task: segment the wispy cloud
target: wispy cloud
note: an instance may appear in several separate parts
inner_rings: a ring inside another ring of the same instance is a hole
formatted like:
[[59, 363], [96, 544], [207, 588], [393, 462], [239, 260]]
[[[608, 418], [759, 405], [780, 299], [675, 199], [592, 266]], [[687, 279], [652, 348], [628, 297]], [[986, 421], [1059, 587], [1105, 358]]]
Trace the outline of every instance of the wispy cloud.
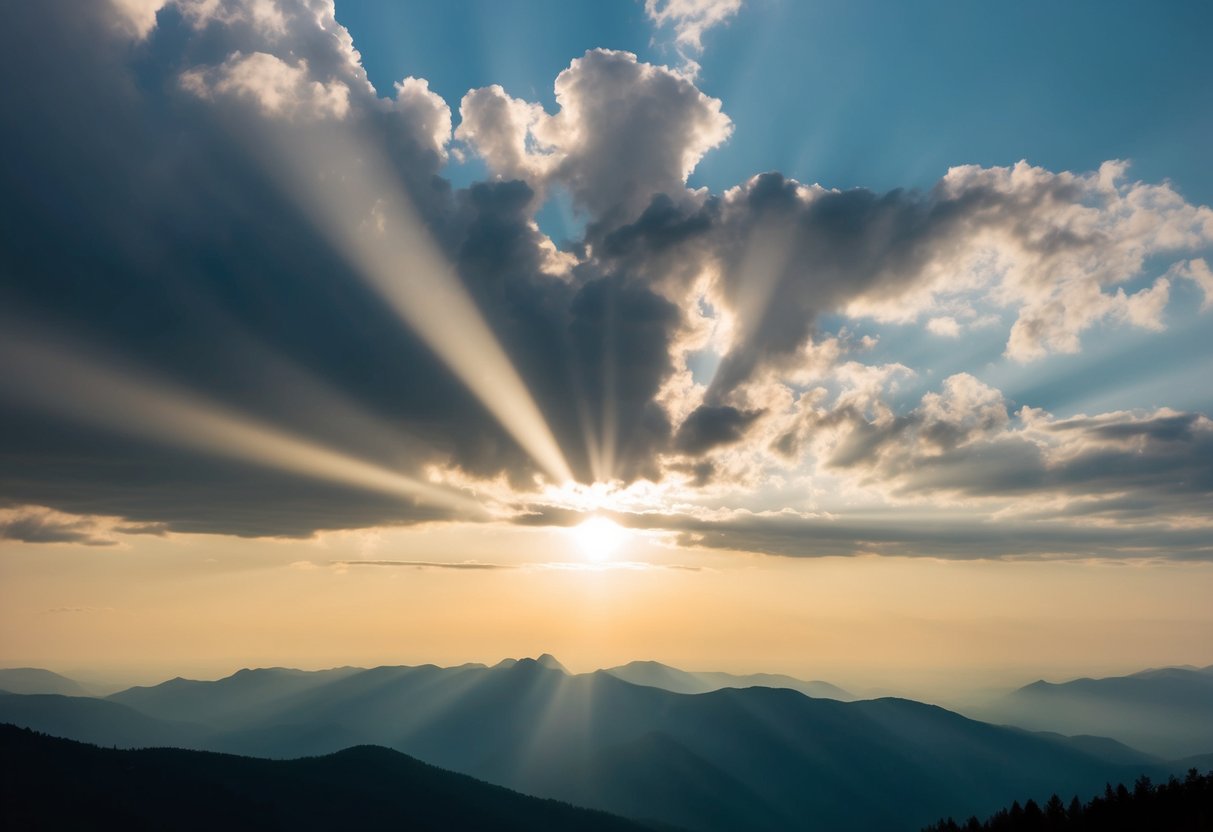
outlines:
[[699, 66], [696, 60], [704, 51], [703, 37], [707, 31], [726, 22], [738, 13], [742, 6], [742, 0], [645, 0], [645, 13], [658, 29], [669, 27], [674, 31], [676, 48], [683, 63], [684, 72], [693, 77], [698, 74]]
[[107, 546], [116, 545], [117, 541], [111, 537], [95, 518], [75, 516], [40, 507], [23, 507], [15, 509], [0, 509], [0, 540], [9, 540], [27, 543], [60, 543], [93, 546]]
[[342, 568], [351, 567], [386, 567], [467, 571], [501, 570], [517, 568], [514, 565], [473, 561], [454, 562], [438, 561], [386, 560], [340, 560], [330, 562], [330, 565]]

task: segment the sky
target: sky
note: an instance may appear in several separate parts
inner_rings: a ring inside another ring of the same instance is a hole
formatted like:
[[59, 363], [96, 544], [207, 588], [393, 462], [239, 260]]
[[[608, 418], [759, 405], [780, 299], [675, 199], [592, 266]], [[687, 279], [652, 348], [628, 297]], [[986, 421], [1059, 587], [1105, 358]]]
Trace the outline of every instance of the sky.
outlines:
[[786, 0], [623, 0], [597, 4], [306, 0], [57, 0], [21, 7], [0, 35], [1, 104], [9, 119], [0, 148], [0, 661], [116, 681], [223, 675], [242, 667], [457, 663], [552, 652], [575, 671], [652, 658], [691, 669], [781, 672], [870, 690], [939, 696], [941, 691], [1213, 661], [1213, 328], [1213, 166], [1208, 163], [1213, 65], [1199, 37], [1213, 22], [1208, 3], [793, 3]]

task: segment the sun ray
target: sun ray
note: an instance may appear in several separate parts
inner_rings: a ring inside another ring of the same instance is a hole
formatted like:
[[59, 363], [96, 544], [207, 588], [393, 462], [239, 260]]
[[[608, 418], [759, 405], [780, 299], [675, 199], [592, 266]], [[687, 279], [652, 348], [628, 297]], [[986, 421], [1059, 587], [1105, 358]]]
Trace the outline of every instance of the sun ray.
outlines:
[[397, 181], [389, 164], [373, 142], [359, 140], [352, 127], [337, 125], [322, 141], [300, 141], [297, 133], [280, 134], [275, 124], [267, 132], [273, 138], [268, 144], [272, 156], [265, 159], [285, 189], [294, 196], [319, 232], [326, 237], [407, 326], [420, 337], [549, 476], [559, 483], [572, 479], [572, 471], [527, 386], [463, 286], [452, 265], [439, 250]]
[[46, 410], [119, 433], [327, 481], [400, 496], [476, 516], [485, 515], [485, 508], [470, 497], [349, 455], [238, 413], [165, 381], [146, 378], [29, 338], [17, 338], [10, 329], [0, 341], [0, 355], [13, 370], [0, 377], [0, 385], [11, 397]]

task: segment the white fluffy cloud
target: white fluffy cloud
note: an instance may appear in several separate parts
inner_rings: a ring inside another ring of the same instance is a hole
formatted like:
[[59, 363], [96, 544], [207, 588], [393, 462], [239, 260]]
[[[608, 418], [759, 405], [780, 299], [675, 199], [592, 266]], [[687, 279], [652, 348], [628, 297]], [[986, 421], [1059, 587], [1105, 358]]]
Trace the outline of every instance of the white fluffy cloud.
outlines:
[[218, 34], [211, 40], [227, 50], [221, 62], [190, 67], [180, 72], [180, 87], [193, 95], [213, 101], [233, 99], [252, 104], [266, 117], [293, 120], [344, 119], [352, 113], [375, 117], [395, 116], [395, 129], [402, 129], [417, 146], [444, 160], [452, 129], [450, 108], [442, 98], [429, 89], [428, 81], [408, 76], [394, 85], [395, 98], [381, 97], [371, 85], [349, 31], [336, 20], [334, 0], [169, 0], [195, 31]]
[[433, 150], [440, 155], [445, 155], [452, 131], [451, 111], [445, 101], [438, 95], [429, 89], [428, 80], [410, 77], [406, 77], [395, 85], [396, 97], [393, 103], [395, 110], [404, 115], [422, 137], [428, 136]]
[[1202, 311], [1213, 308], [1213, 272], [1204, 258], [1196, 258], [1174, 264], [1167, 274], [1173, 278], [1190, 280], [1199, 288], [1203, 295], [1201, 307]]
[[727, 323], [730, 337], [708, 396], [721, 404], [745, 380], [766, 371], [794, 372], [797, 358], [824, 314], [902, 324], [920, 321], [935, 335], [958, 337], [965, 327], [994, 325], [1002, 312], [1013, 316], [1004, 351], [1012, 360], [1029, 361], [1080, 350], [1082, 334], [1100, 321], [1156, 330], [1164, 328], [1172, 281], [1183, 278], [1206, 286], [1207, 267], [1200, 258], [1181, 263], [1169, 272], [1157, 260], [1201, 252], [1213, 244], [1213, 210], [1185, 201], [1170, 185], [1128, 180], [1124, 162], [1108, 162], [1092, 173], [1053, 172], [1021, 162], [1011, 167], [955, 167], [928, 192], [837, 191], [799, 183], [771, 173], [756, 177], [699, 207], [673, 207], [653, 212], [611, 238], [608, 253], [662, 287], [672, 301], [685, 307], [699, 291]]
[[702, 93], [688, 79], [666, 68], [642, 63], [631, 53], [596, 49], [573, 61], [556, 79], [555, 92], [560, 111], [550, 116], [537, 105], [513, 99], [499, 85], [472, 91], [461, 101], [461, 123], [455, 136], [471, 145], [497, 176], [522, 179], [541, 189], [558, 184], [568, 189], [578, 205], [597, 219], [627, 220], [636, 217], [656, 194], [681, 194], [687, 178], [705, 153], [725, 141], [733, 131], [731, 121], [721, 112], [721, 102]]
[[165, 4], [167, 0], [109, 0], [112, 25], [118, 31], [133, 39], [144, 39], [155, 26], [157, 13]]
[[180, 78], [183, 89], [204, 98], [213, 98], [220, 95], [229, 95], [250, 101], [269, 116], [327, 118], [343, 118], [349, 110], [349, 88], [339, 80], [321, 82], [310, 77], [307, 63], [303, 58], [293, 65], [273, 55], [259, 52], [248, 55], [235, 52], [219, 66], [185, 71]]
[[[944, 300], [957, 298], [1013, 308], [1018, 314], [1007, 341], [1006, 354], [1019, 361], [1035, 360], [1051, 352], [1077, 353], [1082, 332], [1106, 319], [1160, 330], [1171, 284], [1164, 276], [1135, 291], [1126, 291], [1122, 285], [1142, 277], [1148, 258], [1202, 249], [1213, 243], [1213, 210], [1188, 203], [1167, 184], [1150, 184], [1126, 179], [1127, 164], [1114, 160], [1091, 174], [1056, 173], [1021, 162], [1012, 167], [990, 168], [968, 166], [951, 169], [933, 191], [930, 222], [948, 230], [934, 241], [901, 292], [867, 293], [854, 298], [846, 307], [851, 314], [885, 320], [908, 320], [928, 312]], [[930, 327], [941, 335], [946, 321]]]

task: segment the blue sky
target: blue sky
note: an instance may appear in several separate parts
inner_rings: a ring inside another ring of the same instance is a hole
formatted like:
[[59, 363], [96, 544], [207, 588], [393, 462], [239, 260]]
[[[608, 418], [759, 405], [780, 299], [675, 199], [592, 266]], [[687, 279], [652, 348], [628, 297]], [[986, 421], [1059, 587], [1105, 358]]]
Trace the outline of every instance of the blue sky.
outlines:
[[[1024, 158], [1050, 169], [1087, 170], [1112, 157], [1134, 160], [1133, 174], [1151, 182], [1169, 177], [1190, 200], [1213, 203], [1213, 173], [1205, 151], [1213, 129], [1213, 64], [1207, 58], [1207, 33], [1213, 26], [1213, 8], [1202, 2], [1149, 3], [1033, 0], [1012, 4], [935, 0], [919, 3], [753, 0], [729, 23], [707, 33], [699, 87], [722, 100], [737, 129], [727, 145], [706, 156], [690, 181], [719, 191], [767, 169], [831, 187], [928, 187], [954, 164], [1007, 165]], [[351, 30], [371, 79], [381, 91], [406, 74], [424, 77], [454, 108], [465, 91], [496, 82], [513, 95], [553, 106], [552, 80], [573, 59], [594, 46], [627, 50], [655, 63], [677, 62], [667, 40], [655, 35], [640, 3], [627, 0], [598, 3], [539, 2], [524, 4], [461, 0], [441, 4], [362, 0], [338, 8], [338, 19]]]

